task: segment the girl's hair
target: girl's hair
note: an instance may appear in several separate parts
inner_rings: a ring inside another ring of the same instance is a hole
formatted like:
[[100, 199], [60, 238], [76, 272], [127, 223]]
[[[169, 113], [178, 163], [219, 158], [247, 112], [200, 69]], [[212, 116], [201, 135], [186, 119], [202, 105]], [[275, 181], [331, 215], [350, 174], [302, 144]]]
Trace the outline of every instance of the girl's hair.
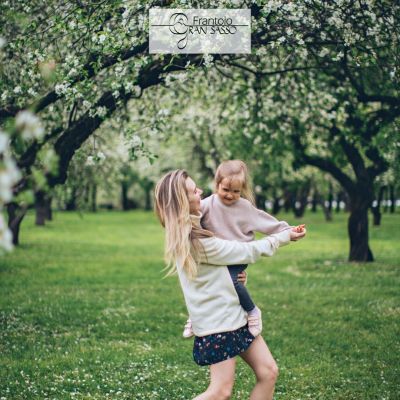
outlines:
[[241, 196], [249, 201], [254, 205], [255, 203], [254, 194], [251, 181], [246, 164], [240, 160], [229, 160], [221, 163], [218, 167], [214, 178], [215, 190], [217, 191], [220, 183], [225, 179], [229, 179], [229, 183], [233, 180], [237, 180], [242, 184]]
[[190, 279], [194, 278], [197, 274], [197, 263], [199, 258], [200, 246], [199, 238], [212, 237], [214, 235], [210, 232], [192, 224], [188, 194], [186, 186], [186, 180], [189, 176], [185, 170], [176, 170], [168, 173], [161, 178], [157, 184], [155, 190], [155, 211], [163, 227], [165, 227], [165, 256], [167, 275], [171, 275], [176, 272], [176, 264], [181, 265]]

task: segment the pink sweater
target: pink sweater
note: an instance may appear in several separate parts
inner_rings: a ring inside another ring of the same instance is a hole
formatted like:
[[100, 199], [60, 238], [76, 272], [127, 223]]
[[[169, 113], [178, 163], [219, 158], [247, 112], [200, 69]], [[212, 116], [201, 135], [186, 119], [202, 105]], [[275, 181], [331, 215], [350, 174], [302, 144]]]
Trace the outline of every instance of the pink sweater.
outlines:
[[231, 206], [227, 206], [222, 202], [217, 194], [214, 194], [201, 201], [201, 210], [202, 214], [201, 225], [206, 229], [211, 231], [218, 237], [227, 240], [236, 240], [242, 242], [249, 242], [254, 240], [254, 232], [259, 232], [268, 235], [278, 233], [292, 227], [287, 222], [278, 220], [267, 213], [254, 207], [248, 200], [241, 198]]

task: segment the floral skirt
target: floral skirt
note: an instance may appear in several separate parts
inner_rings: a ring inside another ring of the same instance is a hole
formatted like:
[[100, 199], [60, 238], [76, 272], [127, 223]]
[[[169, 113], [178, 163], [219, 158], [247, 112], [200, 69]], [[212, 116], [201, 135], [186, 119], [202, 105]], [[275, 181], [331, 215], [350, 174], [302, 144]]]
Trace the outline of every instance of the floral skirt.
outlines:
[[246, 325], [234, 331], [212, 334], [201, 337], [195, 337], [194, 341], [193, 354], [194, 360], [197, 364], [202, 366], [215, 364], [222, 361], [232, 358], [246, 350], [247, 350], [255, 338], [249, 331], [247, 325]]

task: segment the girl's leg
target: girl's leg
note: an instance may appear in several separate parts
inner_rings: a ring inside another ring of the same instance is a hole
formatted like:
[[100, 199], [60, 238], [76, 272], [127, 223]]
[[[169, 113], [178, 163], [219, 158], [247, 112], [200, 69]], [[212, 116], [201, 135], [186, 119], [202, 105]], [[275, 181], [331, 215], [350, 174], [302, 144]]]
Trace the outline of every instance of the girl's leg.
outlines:
[[276, 382], [278, 375], [278, 367], [269, 350], [267, 345], [262, 337], [258, 336], [246, 351], [240, 354], [242, 358], [253, 370], [256, 376], [257, 382], [250, 396], [250, 400], [272, 400]]
[[193, 400], [230, 400], [234, 383], [235, 371], [235, 363], [236, 365], [235, 357], [210, 366], [210, 382], [209, 386], [206, 391], [194, 398]]

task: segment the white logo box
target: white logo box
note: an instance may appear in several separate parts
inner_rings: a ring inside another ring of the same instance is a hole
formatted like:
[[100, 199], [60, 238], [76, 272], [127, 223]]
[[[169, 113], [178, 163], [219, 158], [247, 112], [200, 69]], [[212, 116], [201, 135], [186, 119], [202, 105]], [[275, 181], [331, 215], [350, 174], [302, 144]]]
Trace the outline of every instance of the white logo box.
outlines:
[[251, 52], [251, 16], [250, 9], [171, 9], [151, 8], [149, 12], [149, 52], [153, 54], [157, 53], [168, 54], [205, 54], [247, 54]]

